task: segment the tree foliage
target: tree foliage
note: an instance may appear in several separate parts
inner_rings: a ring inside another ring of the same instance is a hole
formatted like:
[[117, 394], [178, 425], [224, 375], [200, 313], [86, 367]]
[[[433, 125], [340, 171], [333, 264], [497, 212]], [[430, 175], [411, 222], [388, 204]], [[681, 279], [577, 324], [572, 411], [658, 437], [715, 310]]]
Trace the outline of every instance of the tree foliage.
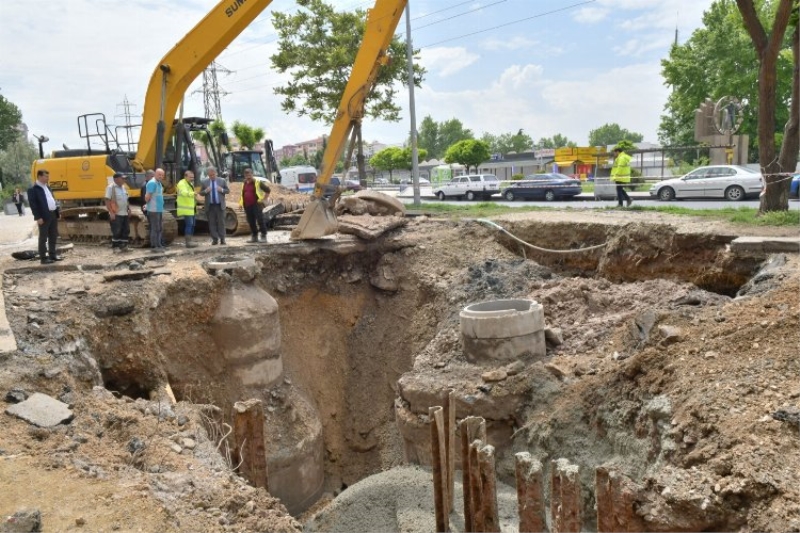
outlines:
[[474, 138], [472, 131], [464, 127], [463, 123], [459, 119], [453, 118], [440, 123], [433, 120], [430, 116], [426, 116], [422, 121], [418, 130], [417, 143], [419, 148], [426, 150], [428, 157], [436, 159], [441, 159], [445, 154], [448, 148], [459, 141]]
[[4, 150], [12, 143], [16, 141], [19, 135], [19, 129], [22, 119], [22, 114], [18, 107], [13, 103], [0, 94], [0, 150]]
[[[695, 111], [707, 97], [715, 101], [724, 96], [734, 96], [746, 104], [743, 113], [743, 122], [738, 132], [751, 135], [751, 149], [757, 146], [755, 133], [757, 129], [759, 96], [758, 91], [759, 61], [734, 0], [715, 0], [703, 16], [703, 26], [695, 31], [685, 43], [672, 47], [668, 58], [662, 61], [662, 75], [672, 90], [668, 98], [659, 128], [659, 141], [666, 146], [681, 146], [694, 145]], [[783, 124], [788, 118], [789, 102], [791, 95], [792, 61], [791, 54], [783, 54], [778, 59], [778, 100], [784, 104], [777, 107], [776, 121]], [[758, 2], [758, 16], [766, 20], [772, 18], [777, 2]]]
[[305, 165], [309, 165], [310, 163], [309, 159], [302, 153], [298, 153], [291, 157], [281, 159], [280, 164], [281, 167], [285, 167]]
[[[272, 66], [280, 73], [290, 73], [290, 81], [274, 89], [274, 93], [283, 97], [281, 105], [284, 111], [330, 124], [334, 121], [337, 109], [363, 38], [366, 20], [366, 10], [339, 11], [322, 0], [297, 0], [300, 9], [293, 13], [272, 12], [273, 25], [278, 33], [278, 52], [270, 57]], [[389, 47], [390, 62], [381, 69], [372, 90], [365, 103], [364, 116], [399, 122], [401, 109], [397, 103], [397, 82], [405, 85], [407, 81], [406, 44], [395, 35]], [[415, 60], [415, 85], [420, 86], [425, 71]]]
[[489, 133], [484, 133], [480, 139], [489, 145], [491, 154], [501, 154], [504, 156], [511, 152], [519, 153], [531, 151], [533, 145], [533, 141], [531, 137], [524, 133], [521, 128], [515, 133], [506, 133], [495, 136]]
[[475, 167], [477, 171], [478, 164], [488, 160], [490, 156], [489, 145], [481, 140], [468, 139], [457, 142], [448, 148], [445, 154], [445, 162], [449, 164], [458, 163], [464, 165], [468, 173], [470, 167]]
[[370, 165], [374, 168], [383, 171], [388, 171], [391, 179], [394, 170], [405, 168], [405, 161], [403, 151], [403, 149], [396, 147], [388, 147], [373, 155], [370, 159]]
[[34, 143], [26, 139], [18, 132], [16, 132], [16, 138], [11, 141], [4, 150], [0, 150], [0, 180], [6, 192], [8, 188], [18, 185], [26, 188], [30, 183], [31, 179], [30, 171], [33, 161], [38, 158], [38, 149]]
[[539, 140], [537, 144], [538, 147], [541, 148], [553, 149], [565, 147], [576, 147], [577, 145], [575, 142], [570, 140], [565, 136], [557, 132], [552, 138], [544, 137]]
[[241, 148], [245, 149], [253, 149], [255, 145], [263, 139], [265, 135], [264, 129], [259, 127], [253, 127], [238, 121], [235, 121], [232, 125], [231, 131], [238, 141]]
[[613, 145], [623, 140], [628, 140], [634, 143], [643, 141], [643, 135], [623, 128], [616, 123], [609, 123], [589, 131], [589, 146], [604, 146]]

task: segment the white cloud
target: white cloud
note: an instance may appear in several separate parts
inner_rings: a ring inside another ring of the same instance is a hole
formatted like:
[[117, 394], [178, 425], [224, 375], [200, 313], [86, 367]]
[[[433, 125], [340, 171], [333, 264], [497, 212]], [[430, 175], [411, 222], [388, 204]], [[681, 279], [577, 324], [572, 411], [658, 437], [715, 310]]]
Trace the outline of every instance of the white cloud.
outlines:
[[620, 56], [640, 57], [649, 51], [663, 49], [667, 49], [672, 40], [671, 36], [667, 35], [662, 35], [657, 38], [647, 40], [633, 39], [629, 39], [621, 45], [614, 46], [613, 50]]
[[523, 36], [515, 36], [510, 39], [504, 39], [490, 38], [482, 41], [481, 45], [484, 49], [493, 51], [500, 50], [515, 50], [532, 48], [539, 43], [536, 40], [530, 39]]
[[465, 47], [434, 47], [423, 49], [420, 53], [420, 60], [423, 66], [428, 70], [430, 74], [437, 74], [442, 77], [446, 77], [454, 74], [478, 61], [481, 56], [470, 52]]
[[577, 10], [573, 16], [574, 20], [580, 23], [589, 24], [594, 24], [602, 21], [606, 19], [609, 13], [609, 9], [594, 7], [585, 7]]

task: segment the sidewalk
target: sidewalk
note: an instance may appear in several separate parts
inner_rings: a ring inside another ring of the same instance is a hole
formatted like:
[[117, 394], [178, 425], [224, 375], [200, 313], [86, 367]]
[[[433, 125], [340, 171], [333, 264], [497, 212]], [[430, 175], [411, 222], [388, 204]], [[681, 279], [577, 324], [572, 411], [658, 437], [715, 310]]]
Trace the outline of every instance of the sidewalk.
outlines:
[[0, 247], [10, 247], [24, 244], [37, 235], [35, 222], [28, 208], [25, 215], [21, 217], [17, 215], [0, 215]]

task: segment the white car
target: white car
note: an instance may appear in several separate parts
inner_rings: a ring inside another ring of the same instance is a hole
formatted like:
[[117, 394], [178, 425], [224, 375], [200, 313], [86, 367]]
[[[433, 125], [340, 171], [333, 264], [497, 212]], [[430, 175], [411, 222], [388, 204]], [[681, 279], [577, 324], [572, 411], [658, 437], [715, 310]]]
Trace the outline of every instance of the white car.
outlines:
[[455, 177], [449, 182], [434, 190], [433, 192], [442, 202], [448, 197], [465, 198], [470, 201], [474, 200], [477, 198], [489, 199], [492, 195], [500, 193], [500, 182], [495, 175], [487, 174], [480, 174], [476, 175], [468, 175]]
[[650, 196], [663, 201], [667, 201], [678, 198], [722, 198], [732, 201], [739, 201], [751, 196], [758, 196], [762, 190], [763, 179], [760, 173], [739, 165], [711, 165], [697, 168], [682, 177], [661, 181], [652, 186], [649, 192]]

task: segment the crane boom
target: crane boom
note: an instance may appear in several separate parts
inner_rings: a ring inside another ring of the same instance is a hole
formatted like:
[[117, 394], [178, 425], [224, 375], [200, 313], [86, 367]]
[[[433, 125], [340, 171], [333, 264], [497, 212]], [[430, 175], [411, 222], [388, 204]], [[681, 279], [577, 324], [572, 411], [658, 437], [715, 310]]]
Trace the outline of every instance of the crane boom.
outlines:
[[159, 163], [164, 151], [163, 141], [170, 138], [174, 118], [186, 91], [190, 85], [206, 67], [270, 4], [272, 0], [222, 0], [167, 53], [158, 64], [151, 77], [146, 94], [140, 138], [134, 164], [141, 168], [153, 168]]

